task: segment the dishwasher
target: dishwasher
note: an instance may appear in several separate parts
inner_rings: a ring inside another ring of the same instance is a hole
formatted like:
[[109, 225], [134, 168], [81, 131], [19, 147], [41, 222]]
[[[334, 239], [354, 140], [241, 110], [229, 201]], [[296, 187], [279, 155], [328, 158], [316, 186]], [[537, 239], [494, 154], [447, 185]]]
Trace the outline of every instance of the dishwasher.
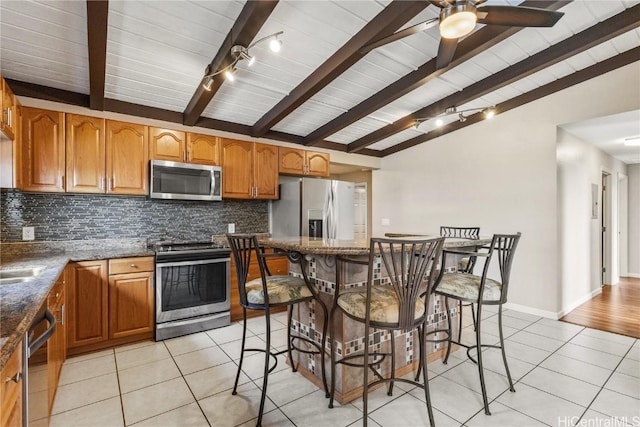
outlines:
[[46, 343], [55, 331], [56, 321], [52, 313], [47, 308], [42, 308], [35, 317], [23, 343], [24, 356], [23, 367], [23, 426], [28, 426], [34, 423], [48, 418], [49, 394], [48, 353]]

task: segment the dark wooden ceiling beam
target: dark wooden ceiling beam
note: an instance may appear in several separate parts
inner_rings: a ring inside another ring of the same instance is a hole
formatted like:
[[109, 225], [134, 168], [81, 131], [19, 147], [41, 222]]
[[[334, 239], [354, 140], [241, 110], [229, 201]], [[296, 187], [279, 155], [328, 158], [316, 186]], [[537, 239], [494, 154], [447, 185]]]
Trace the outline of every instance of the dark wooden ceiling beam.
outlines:
[[[339, 131], [425, 84], [434, 79], [446, 71], [468, 60], [521, 30], [523, 28], [488, 25], [472, 34], [459, 43], [454, 56], [448, 68], [436, 70], [436, 57], [421, 66], [352, 108], [309, 134], [305, 137], [305, 145], [315, 145], [321, 140]], [[524, 2], [521, 6], [539, 7], [551, 10], [557, 10], [571, 1], [534, 1], [530, 0]]]
[[391, 34], [427, 7], [429, 3], [423, 0], [414, 1], [394, 0], [369, 22], [337, 51], [269, 111], [262, 116], [253, 126], [252, 131], [253, 136], [264, 136], [268, 130], [283, 119], [367, 54], [359, 51], [365, 46], [383, 37]]
[[347, 152], [356, 152], [388, 137], [414, 126], [416, 119], [436, 116], [444, 112], [446, 108], [460, 105], [499, 89], [586, 50], [640, 26], [640, 22], [637, 18], [640, 14], [640, 5], [636, 5], [612, 17], [593, 26], [494, 74], [467, 87], [462, 90], [437, 101], [371, 133], [349, 144]]
[[66, 104], [79, 106], [87, 108], [90, 106], [89, 95], [69, 91], [40, 85], [7, 78], [5, 80], [14, 93], [16, 95], [30, 98], [39, 99]]
[[90, 108], [96, 110], [104, 110], [105, 90], [106, 58], [107, 50], [107, 36], [109, 4], [108, 0], [86, 0], [87, 14], [88, 55], [89, 63], [89, 70], [90, 92], [89, 96]]
[[[231, 54], [231, 48], [235, 45], [249, 46], [278, 3], [278, 0], [249, 0], [245, 4], [240, 14], [210, 64], [210, 70], [221, 70], [231, 64], [234, 59]], [[224, 81], [224, 76], [220, 74], [213, 77], [213, 83], [210, 90], [204, 89], [205, 78], [203, 77], [183, 114], [183, 123], [190, 126], [194, 126]]]
[[[610, 58], [559, 79], [499, 104], [495, 107], [499, 114], [560, 91], [593, 78], [617, 69], [635, 62], [640, 61], [640, 47], [636, 47]], [[382, 151], [384, 157], [415, 146], [428, 141], [439, 137], [483, 120], [480, 114], [474, 114], [468, 118], [466, 122], [454, 122], [436, 131], [415, 137], [388, 148]]]

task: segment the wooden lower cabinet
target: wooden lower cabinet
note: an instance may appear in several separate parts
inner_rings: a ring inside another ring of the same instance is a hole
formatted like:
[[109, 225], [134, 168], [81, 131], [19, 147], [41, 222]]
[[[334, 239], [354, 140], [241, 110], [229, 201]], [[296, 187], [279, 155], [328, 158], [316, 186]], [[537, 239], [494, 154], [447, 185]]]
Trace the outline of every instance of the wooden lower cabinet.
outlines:
[[108, 297], [107, 260], [98, 261], [86, 261], [69, 264], [67, 274], [68, 279], [67, 294], [68, 319], [67, 342], [69, 349], [101, 343], [108, 340]]
[[[230, 270], [230, 301], [231, 307], [230, 311], [231, 321], [235, 321], [242, 320], [242, 309], [240, 302], [236, 269], [233, 257], [231, 257]], [[288, 261], [285, 257], [271, 259], [266, 262], [272, 275], [284, 275], [288, 274]], [[249, 281], [260, 277], [260, 271], [256, 260], [252, 258], [247, 279]], [[264, 314], [261, 310], [247, 310], [247, 317], [256, 317]], [[285, 306], [280, 308], [272, 309], [271, 312], [276, 312], [287, 311]]]
[[17, 344], [13, 353], [2, 370], [1, 375], [2, 381], [0, 381], [0, 426], [5, 427], [22, 427], [22, 407], [23, 403], [22, 390], [22, 367], [23, 353], [22, 342]]
[[109, 276], [109, 338], [114, 339], [147, 333], [153, 333], [154, 327], [153, 309], [154, 305], [153, 272], [142, 272], [141, 273], [119, 274]]
[[127, 258], [71, 263], [68, 268], [68, 284], [67, 291], [68, 321], [67, 341], [69, 354], [77, 354], [97, 350], [131, 342], [152, 338], [154, 327], [153, 311], [154, 307], [153, 257]]

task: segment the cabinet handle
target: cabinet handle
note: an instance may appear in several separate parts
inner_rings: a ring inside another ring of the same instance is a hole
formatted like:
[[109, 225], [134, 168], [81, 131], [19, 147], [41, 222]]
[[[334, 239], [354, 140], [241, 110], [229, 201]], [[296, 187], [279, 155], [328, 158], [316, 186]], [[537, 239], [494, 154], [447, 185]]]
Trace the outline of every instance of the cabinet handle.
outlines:
[[64, 325], [65, 321], [65, 304], [62, 304], [61, 307], [60, 312], [61, 310], [61, 322], [60, 320], [61, 325]]
[[17, 372], [14, 376], [10, 377], [5, 377], [5, 383], [13, 382], [18, 383], [22, 380], [22, 374], [21, 372]]
[[130, 263], [130, 268], [137, 268], [137, 265], [132, 263], [131, 265]]

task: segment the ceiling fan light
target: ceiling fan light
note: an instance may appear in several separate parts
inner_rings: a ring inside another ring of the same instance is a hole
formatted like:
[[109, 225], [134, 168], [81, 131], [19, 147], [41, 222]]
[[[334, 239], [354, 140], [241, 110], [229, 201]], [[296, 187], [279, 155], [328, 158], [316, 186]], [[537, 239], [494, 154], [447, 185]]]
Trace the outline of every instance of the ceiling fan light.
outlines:
[[444, 123], [444, 121], [440, 118], [438, 118], [435, 123], [436, 128], [437, 127], [441, 127]]
[[444, 38], [460, 38], [472, 32], [476, 25], [477, 22], [476, 7], [465, 1], [457, 3], [453, 6], [443, 9], [440, 14], [440, 22], [439, 27], [441, 36]]

